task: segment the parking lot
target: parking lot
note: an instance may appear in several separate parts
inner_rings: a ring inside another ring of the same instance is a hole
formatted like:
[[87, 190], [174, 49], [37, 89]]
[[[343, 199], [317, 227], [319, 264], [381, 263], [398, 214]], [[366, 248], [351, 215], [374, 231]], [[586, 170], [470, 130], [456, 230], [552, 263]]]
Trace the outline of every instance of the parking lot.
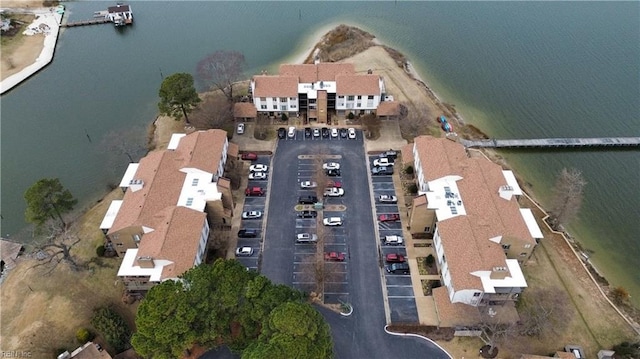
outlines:
[[[386, 290], [392, 322], [418, 322], [419, 320], [410, 274], [390, 273], [384, 271]], [[402, 231], [402, 221], [386, 222], [377, 221], [380, 244], [380, 255], [383, 262], [387, 254], [394, 253], [404, 256], [406, 259], [407, 252], [403, 241], [402, 245], [388, 245], [381, 239], [387, 236], [403, 236]], [[377, 175], [372, 177], [372, 187], [374, 199], [377, 199], [382, 195], [392, 196], [396, 196], [392, 175]], [[378, 200], [375, 203], [376, 218], [381, 215], [386, 214], [396, 214], [400, 212], [396, 203], [382, 203]], [[373, 169], [373, 162], [378, 156], [369, 156], [369, 165]]]
[[[258, 219], [242, 219], [240, 229], [252, 229], [257, 231], [257, 236], [254, 238], [238, 238], [237, 247], [251, 247], [254, 253], [250, 256], [236, 256], [241, 263], [248, 268], [254, 270], [258, 270], [258, 263], [261, 252], [261, 244], [263, 237], [263, 224], [266, 214], [266, 199], [268, 195], [267, 191], [269, 178], [272, 171], [269, 166], [267, 173], [267, 179], [259, 180], [249, 179], [247, 188], [260, 187], [266, 193], [261, 196], [246, 196], [244, 201], [243, 212], [254, 211], [260, 211], [263, 215]], [[251, 162], [252, 165], [259, 164], [270, 166], [271, 156], [265, 155], [259, 155], [257, 159]]]

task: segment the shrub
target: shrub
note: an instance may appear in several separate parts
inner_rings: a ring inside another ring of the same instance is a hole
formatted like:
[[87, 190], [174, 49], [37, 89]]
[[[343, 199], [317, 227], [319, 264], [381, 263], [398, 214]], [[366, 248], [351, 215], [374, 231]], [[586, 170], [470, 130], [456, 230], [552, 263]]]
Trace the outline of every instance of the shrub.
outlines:
[[121, 316], [111, 308], [107, 307], [103, 307], [95, 310], [91, 323], [94, 327], [104, 338], [114, 350], [116, 353], [120, 353], [130, 347], [129, 342], [131, 335], [130, 330]]
[[281, 120], [284, 122], [288, 121], [288, 117], [286, 113], [282, 113]]
[[414, 183], [413, 183], [409, 185], [408, 188], [409, 193], [414, 194], [416, 194], [418, 192], [418, 188], [416, 184]]
[[426, 258], [426, 262], [427, 266], [431, 267], [435, 262], [435, 259], [432, 254], [429, 254]]
[[348, 113], [347, 117], [349, 120], [353, 120], [355, 117], [354, 113], [353, 112], [349, 112], [349, 115]]
[[92, 339], [93, 339], [93, 337], [90, 331], [86, 328], [79, 328], [76, 333], [76, 337], [77, 341], [81, 344], [83, 344], [87, 342]]
[[630, 295], [626, 289], [623, 287], [619, 286], [614, 288], [613, 288], [610, 293], [613, 301], [617, 304], [622, 304], [626, 302], [629, 299]]
[[409, 175], [410, 175], [414, 174], [414, 170], [413, 166], [410, 165], [405, 168], [405, 173]]
[[103, 257], [105, 255], [106, 249], [104, 245], [99, 245], [96, 249], [96, 255], [99, 257]]

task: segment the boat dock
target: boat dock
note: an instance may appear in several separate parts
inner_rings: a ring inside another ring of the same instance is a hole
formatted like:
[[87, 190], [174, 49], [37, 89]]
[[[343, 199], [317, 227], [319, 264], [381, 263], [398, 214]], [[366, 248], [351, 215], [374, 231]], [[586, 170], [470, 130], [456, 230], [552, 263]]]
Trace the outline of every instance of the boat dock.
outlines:
[[92, 25], [109, 23], [113, 23], [117, 27], [133, 24], [133, 14], [130, 6], [119, 3], [115, 6], [110, 7], [106, 10], [94, 12], [94, 18], [89, 20], [84, 20], [64, 23], [59, 26], [63, 27], [72, 27]]
[[108, 23], [112, 21], [105, 18], [94, 18], [96, 19], [78, 21], [72, 22], [68, 22], [64, 24], [61, 24], [61, 27], [73, 27], [91, 25]]
[[497, 139], [475, 140], [459, 140], [466, 148], [568, 148], [591, 147], [636, 147], [640, 146], [640, 137], [604, 137], [602, 138], [555, 138], [533, 139], [521, 139], [505, 140]]

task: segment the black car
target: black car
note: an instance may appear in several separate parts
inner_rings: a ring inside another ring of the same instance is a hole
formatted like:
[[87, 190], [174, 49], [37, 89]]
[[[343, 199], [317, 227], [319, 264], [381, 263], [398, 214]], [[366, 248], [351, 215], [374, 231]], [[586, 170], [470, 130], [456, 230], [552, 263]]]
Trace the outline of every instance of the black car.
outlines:
[[298, 217], [301, 218], [314, 218], [317, 216], [317, 212], [315, 211], [302, 211], [298, 212]]
[[323, 127], [321, 130], [322, 134], [322, 137], [325, 138], [329, 137], [330, 133], [329, 129], [327, 127]]
[[371, 173], [373, 175], [392, 175], [393, 173], [393, 167], [387, 166], [380, 166], [382, 167], [377, 166], [372, 168]]
[[278, 128], [278, 138], [280, 139], [284, 139], [286, 137], [287, 133], [286, 129], [282, 127], [280, 128]]
[[397, 159], [397, 151], [392, 150], [388, 150], [378, 155], [379, 158], [388, 158], [392, 163], [393, 161], [393, 160]]
[[238, 231], [237, 236], [240, 238], [253, 238], [257, 237], [257, 231], [253, 229], [242, 229]]
[[409, 267], [408, 263], [404, 262], [400, 263], [394, 263], [386, 266], [386, 271], [389, 273], [397, 273], [408, 274], [410, 270]]
[[304, 134], [305, 138], [310, 138], [312, 134], [311, 128], [310, 127], [306, 127], [304, 130]]
[[298, 203], [301, 204], [313, 204], [317, 202], [318, 202], [318, 200], [317, 196], [313, 196], [309, 195], [307, 196], [300, 196], [298, 200]]
[[348, 134], [348, 132], [346, 128], [342, 128], [338, 131], [340, 132], [340, 137], [343, 138], [347, 138]]
[[327, 176], [335, 177], [336, 176], [340, 176], [341, 174], [340, 170], [338, 169], [329, 169], [325, 171]]

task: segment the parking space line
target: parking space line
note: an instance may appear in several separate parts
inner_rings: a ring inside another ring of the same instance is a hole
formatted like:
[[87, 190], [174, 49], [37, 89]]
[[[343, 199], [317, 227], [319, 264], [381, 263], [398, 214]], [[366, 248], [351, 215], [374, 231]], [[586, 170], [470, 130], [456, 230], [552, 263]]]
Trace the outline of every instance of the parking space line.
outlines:
[[402, 299], [415, 298], [415, 296], [394, 296], [388, 295], [390, 296], [386, 296], [390, 299]]

